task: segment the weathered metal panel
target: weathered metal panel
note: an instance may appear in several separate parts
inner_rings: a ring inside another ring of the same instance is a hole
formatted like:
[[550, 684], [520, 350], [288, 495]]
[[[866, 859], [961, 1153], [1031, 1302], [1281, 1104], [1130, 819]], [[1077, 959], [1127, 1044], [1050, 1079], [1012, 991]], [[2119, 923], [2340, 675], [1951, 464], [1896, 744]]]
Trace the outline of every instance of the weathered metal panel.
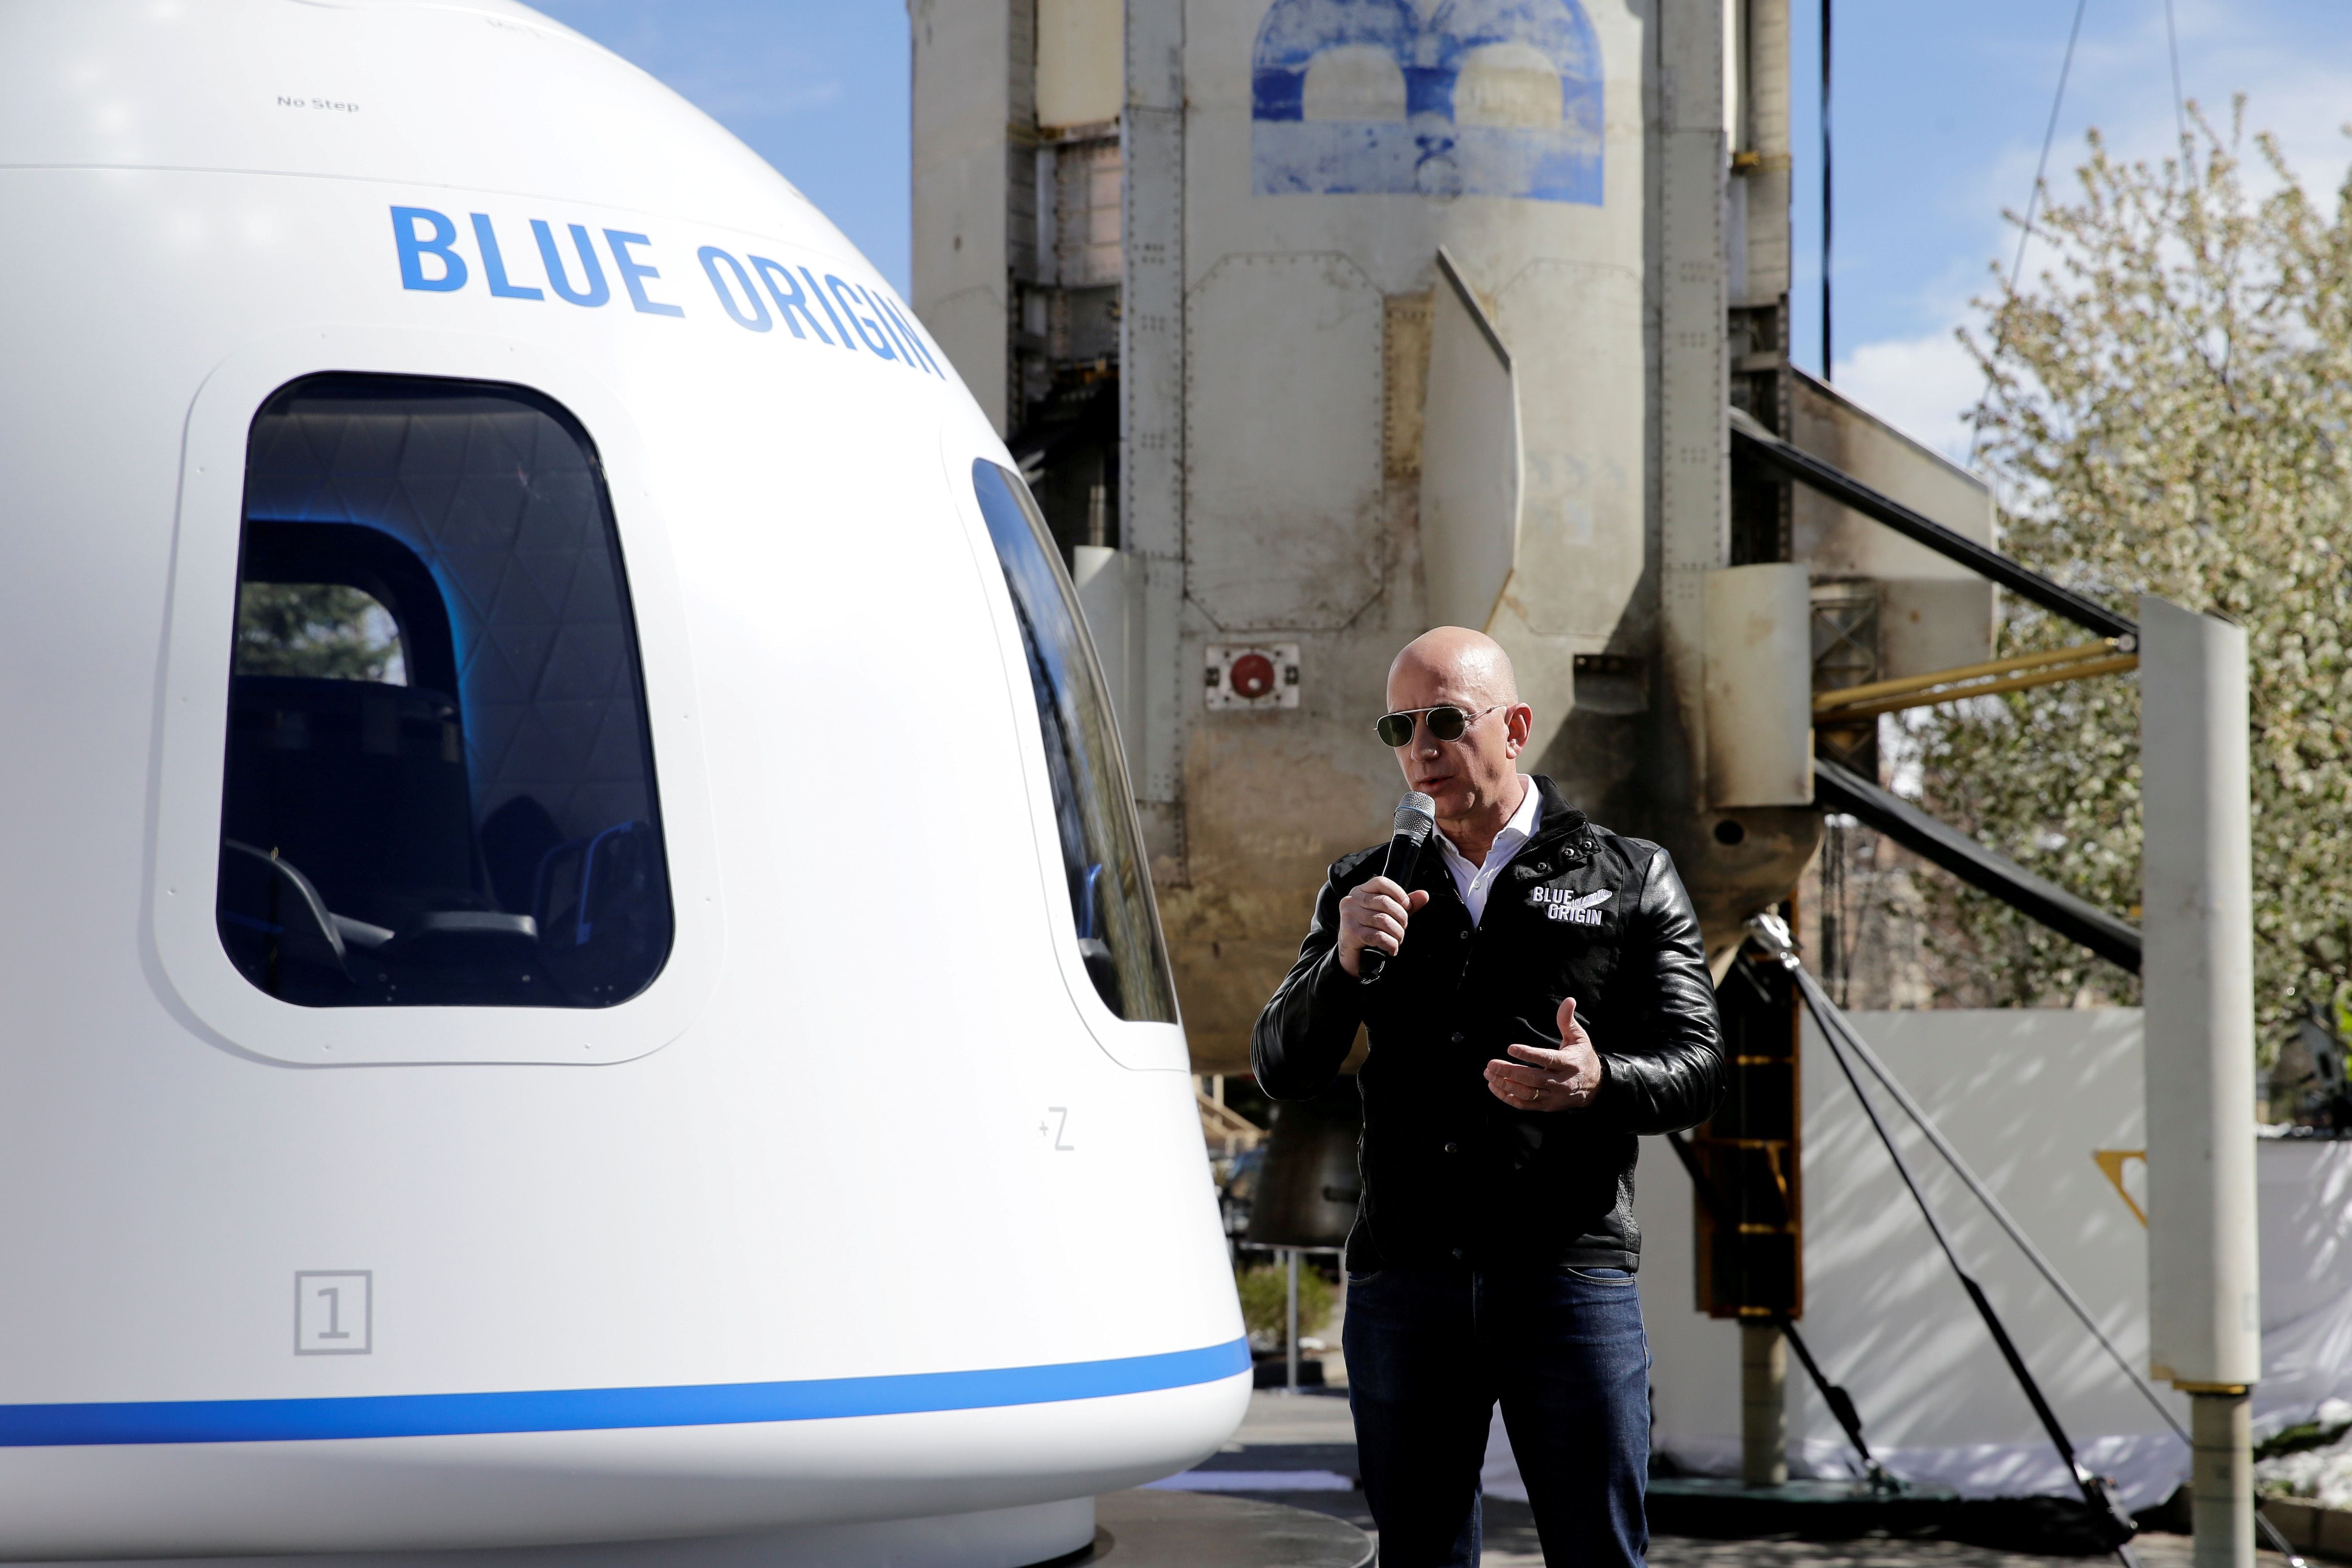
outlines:
[[1520, 533], [1522, 483], [1522, 427], [1513, 363], [1492, 323], [1441, 248], [1437, 256], [1444, 282], [1434, 290], [1419, 502], [1428, 617], [1433, 623], [1487, 629], [1517, 563]]
[[1810, 805], [1812, 802], [1810, 618], [1807, 571], [1801, 563], [1763, 563], [1727, 568], [1709, 574], [1706, 582], [1705, 716], [1708, 739], [1707, 804], [1716, 809]]
[[1122, 0], [1036, 0], [1036, 120], [1040, 126], [1050, 130], [1108, 122], [1118, 118], [1124, 92], [1124, 22]]
[[[1821, 581], [1869, 580], [1879, 584], [1877, 679], [1888, 679], [1958, 667], [1991, 658], [1995, 588], [1968, 569], [1802, 486], [1790, 499], [1794, 552]], [[1993, 544], [1995, 510], [1985, 481], [1888, 425], [1830, 386], [1801, 372], [1792, 374], [1792, 444], [1931, 519], [1985, 544]]]
[[1187, 312], [1187, 450], [1206, 459], [1187, 466], [1187, 595], [1219, 630], [1334, 629], [1349, 623], [1381, 588], [1382, 423], [1381, 392], [1384, 308], [1381, 293], [1344, 255], [1309, 253], [1223, 256], [1193, 287]]
[[1699, 721], [1704, 660], [1705, 576], [1728, 560], [1728, 437], [1723, 410], [1727, 373], [1724, 330], [1726, 290], [1722, 237], [1727, 160], [1723, 72], [1722, 10], [1719, 5], [1684, 4], [1661, 8], [1659, 96], [1662, 111], [1660, 186], [1659, 497], [1663, 650], [1665, 673], [1685, 722], [1692, 773], [1704, 777], [1707, 735]]
[[1009, 70], [974, 69], [973, 61], [1007, 61], [1012, 51], [1012, 13], [1005, 4], [956, 4], [950, 0], [912, 0], [912, 304], [1001, 435], [1007, 430], [1007, 153], [1004, 129], [1011, 112]]
[[1179, 657], [1178, 624], [1182, 596], [1183, 522], [1185, 7], [1160, 0], [1126, 0], [1126, 104], [1121, 119], [1121, 160], [1125, 171], [1121, 342], [1121, 547], [1135, 558], [1136, 724], [1127, 732], [1131, 772], [1158, 876], [1171, 864], [1181, 876], [1181, 824], [1176, 814], [1183, 703], [1192, 696]]

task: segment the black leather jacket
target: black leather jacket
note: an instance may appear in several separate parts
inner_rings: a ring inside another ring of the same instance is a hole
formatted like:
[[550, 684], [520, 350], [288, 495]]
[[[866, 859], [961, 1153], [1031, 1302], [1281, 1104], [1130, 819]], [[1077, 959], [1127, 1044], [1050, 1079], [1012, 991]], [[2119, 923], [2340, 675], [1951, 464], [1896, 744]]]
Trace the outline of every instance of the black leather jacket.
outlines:
[[[1432, 893], [1381, 979], [1368, 985], [1339, 968], [1336, 950], [1341, 897], [1381, 870], [1386, 845], [1363, 849], [1333, 864], [1298, 960], [1255, 1024], [1252, 1060], [1260, 1088], [1277, 1100], [1312, 1097], [1333, 1083], [1361, 1025], [1370, 1032], [1370, 1054], [1358, 1078], [1366, 1114], [1359, 1154], [1363, 1196], [1347, 1254], [1351, 1271], [1462, 1260], [1492, 1266], [1638, 1268], [1640, 1237], [1631, 1212], [1637, 1136], [1688, 1128], [1712, 1114], [1726, 1084], [1713, 990], [1694, 910], [1665, 851], [1592, 825], [1541, 775], [1538, 830], [1497, 879], [1475, 929], [1433, 844], [1408, 886]], [[1486, 1089], [1483, 1066], [1515, 1040], [1558, 1046], [1557, 1009], [1570, 995], [1601, 1059], [1603, 1082], [1590, 1109], [1555, 1112], [1513, 1110]]]

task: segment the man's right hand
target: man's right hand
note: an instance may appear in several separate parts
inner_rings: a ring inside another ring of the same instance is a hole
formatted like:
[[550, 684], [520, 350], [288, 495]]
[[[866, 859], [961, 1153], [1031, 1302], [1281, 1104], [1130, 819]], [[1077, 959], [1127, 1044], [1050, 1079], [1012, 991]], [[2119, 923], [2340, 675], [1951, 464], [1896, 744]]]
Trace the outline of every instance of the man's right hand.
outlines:
[[1375, 877], [1347, 894], [1339, 902], [1340, 924], [1337, 951], [1340, 966], [1349, 975], [1360, 978], [1360, 956], [1368, 947], [1393, 957], [1401, 945], [1410, 916], [1426, 905], [1431, 896], [1425, 889], [1409, 892], [1387, 877]]

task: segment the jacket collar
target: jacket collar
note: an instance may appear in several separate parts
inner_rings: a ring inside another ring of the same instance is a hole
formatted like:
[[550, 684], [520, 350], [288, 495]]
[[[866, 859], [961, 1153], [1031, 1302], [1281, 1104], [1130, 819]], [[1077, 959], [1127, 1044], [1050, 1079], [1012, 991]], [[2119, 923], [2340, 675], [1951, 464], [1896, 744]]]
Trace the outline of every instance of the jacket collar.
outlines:
[[1588, 818], [1582, 811], [1570, 805], [1548, 775], [1532, 775], [1534, 786], [1539, 793], [1542, 815], [1537, 832], [1512, 862], [1511, 879], [1518, 883], [1553, 874], [1562, 864], [1574, 864], [1590, 856], [1593, 848]]
[[[1548, 775], [1529, 775], [1539, 797], [1540, 814], [1537, 832], [1511, 860], [1510, 879], [1522, 882], [1536, 875], [1549, 875], [1553, 860], [1565, 852], [1571, 861], [1590, 852], [1589, 817], [1580, 809], [1570, 805]], [[1441, 852], [1422, 854], [1410, 886], [1430, 891], [1434, 897], [1459, 904], [1458, 892]]]
[[1530, 775], [1541, 803], [1541, 816], [1537, 834], [1529, 841], [1528, 848], [1554, 847], [1562, 840], [1582, 835], [1590, 822], [1585, 813], [1570, 805], [1548, 775]]

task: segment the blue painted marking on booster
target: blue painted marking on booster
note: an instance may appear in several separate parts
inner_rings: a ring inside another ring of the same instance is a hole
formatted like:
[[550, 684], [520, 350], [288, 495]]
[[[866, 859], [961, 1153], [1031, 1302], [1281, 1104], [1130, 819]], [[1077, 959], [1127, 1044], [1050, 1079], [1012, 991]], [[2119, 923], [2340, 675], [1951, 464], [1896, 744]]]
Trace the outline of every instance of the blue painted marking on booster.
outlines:
[[[1258, 32], [1253, 59], [1253, 167], [1255, 190], [1263, 195], [1357, 193], [1485, 195], [1601, 205], [1603, 190], [1603, 71], [1597, 39], [1580, 0], [1442, 0], [1426, 16], [1410, 0], [1274, 0]], [[1559, 82], [1556, 117], [1548, 78]]]
[[782, 1382], [353, 1397], [0, 1405], [0, 1447], [325, 1440], [730, 1425], [991, 1408], [1155, 1392], [1213, 1383], [1250, 1370], [1251, 1357], [1244, 1339], [1200, 1349], [1098, 1361], [984, 1370]]

